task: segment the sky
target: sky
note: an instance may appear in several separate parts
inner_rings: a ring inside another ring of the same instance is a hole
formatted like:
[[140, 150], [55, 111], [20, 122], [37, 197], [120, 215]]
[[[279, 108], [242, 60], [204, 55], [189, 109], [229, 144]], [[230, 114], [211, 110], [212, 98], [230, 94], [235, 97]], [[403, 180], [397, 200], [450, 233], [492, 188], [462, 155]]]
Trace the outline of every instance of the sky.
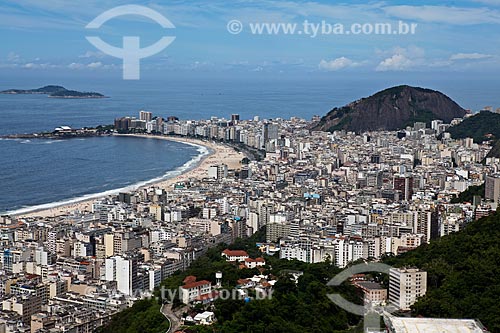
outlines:
[[[340, 1], [326, 0], [306, 1], [238, 0], [225, 1], [217, 0], [122, 1], [98, 0], [75, 1], [59, 0], [1, 0], [0, 5], [0, 76], [32, 73], [79, 75], [99, 75], [117, 78], [121, 76], [122, 60], [103, 53], [87, 41], [86, 36], [97, 36], [110, 45], [122, 47], [124, 36], [138, 36], [142, 48], [153, 44], [166, 35], [176, 39], [161, 52], [141, 60], [141, 71], [161, 76], [176, 73], [198, 75], [203, 73], [245, 76], [266, 75], [316, 75], [331, 76], [362, 75], [366, 77], [416, 75], [476, 77], [493, 77], [500, 74], [500, 0], [422, 1]], [[110, 19], [98, 29], [86, 29], [87, 24], [104, 12], [115, 7], [132, 4], [144, 6], [158, 12], [172, 23], [175, 28], [165, 28], [153, 20], [137, 15], [127, 15]], [[296, 25], [293, 32], [264, 33], [252, 32], [257, 24], [274, 24], [282, 29], [281, 24]], [[376, 24], [390, 25], [392, 34], [368, 33]], [[414, 33], [393, 33], [401, 27], [414, 27]], [[367, 28], [367, 33], [353, 33], [352, 26]], [[337, 34], [329, 33], [328, 27], [336, 27]], [[313, 36], [314, 27], [319, 30]]]

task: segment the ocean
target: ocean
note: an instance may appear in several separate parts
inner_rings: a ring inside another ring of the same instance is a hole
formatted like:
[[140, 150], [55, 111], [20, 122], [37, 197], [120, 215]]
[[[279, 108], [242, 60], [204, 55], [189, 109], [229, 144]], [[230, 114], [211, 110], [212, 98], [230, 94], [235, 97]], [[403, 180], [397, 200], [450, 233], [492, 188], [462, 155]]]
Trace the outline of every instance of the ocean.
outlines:
[[[0, 135], [49, 131], [56, 127], [66, 125], [75, 128], [113, 123], [114, 118], [122, 116], [137, 116], [140, 109], [148, 110], [159, 116], [176, 116], [182, 119], [206, 119], [212, 116], [229, 118], [232, 113], [240, 114], [242, 119], [249, 119], [256, 115], [262, 118], [287, 118], [297, 116], [309, 119], [314, 115], [323, 115], [333, 107], [339, 106], [397, 84], [409, 84], [436, 89], [447, 94], [465, 108], [477, 110], [487, 105], [500, 106], [499, 85], [484, 81], [474, 82], [446, 77], [431, 80], [424, 75], [412, 78], [381, 78], [337, 77], [333, 74], [329, 76], [289, 78], [273, 77], [244, 79], [240, 78], [199, 78], [181, 79], [165, 78], [152, 80], [124, 81], [118, 79], [60, 78], [56, 79], [36, 76], [4, 78], [0, 85], [0, 90], [14, 88], [29, 89], [51, 84], [62, 85], [69, 89], [100, 92], [111, 98], [104, 99], [53, 99], [43, 95], [0, 95]], [[86, 197], [95, 197], [117, 189], [125, 188], [178, 173], [192, 165], [203, 152], [201, 148], [163, 140], [111, 137], [62, 140], [0, 140], [0, 213], [42, 205], [47, 208], [55, 203]]]

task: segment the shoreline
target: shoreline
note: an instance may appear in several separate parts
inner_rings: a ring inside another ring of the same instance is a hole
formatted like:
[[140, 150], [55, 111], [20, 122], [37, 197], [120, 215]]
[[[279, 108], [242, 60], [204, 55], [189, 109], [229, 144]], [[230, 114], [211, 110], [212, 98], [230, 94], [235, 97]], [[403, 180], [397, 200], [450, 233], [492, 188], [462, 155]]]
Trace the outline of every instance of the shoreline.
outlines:
[[210, 165], [223, 163], [227, 164], [229, 169], [234, 169], [238, 167], [240, 160], [246, 156], [240, 152], [236, 152], [233, 148], [217, 143], [191, 138], [141, 134], [114, 134], [114, 136], [173, 141], [193, 146], [199, 147], [199, 154], [176, 169], [166, 171], [163, 176], [144, 181], [121, 188], [106, 191], [101, 193], [89, 194], [80, 197], [23, 208], [18, 209], [6, 212], [2, 216], [8, 216], [19, 219], [26, 218], [39, 218], [56, 217], [70, 214], [75, 211], [83, 212], [92, 210], [92, 203], [96, 200], [127, 191], [132, 191], [147, 187], [154, 186], [158, 187], [167, 191], [172, 191], [175, 184], [180, 181], [190, 179], [201, 179], [207, 176], [207, 170]]

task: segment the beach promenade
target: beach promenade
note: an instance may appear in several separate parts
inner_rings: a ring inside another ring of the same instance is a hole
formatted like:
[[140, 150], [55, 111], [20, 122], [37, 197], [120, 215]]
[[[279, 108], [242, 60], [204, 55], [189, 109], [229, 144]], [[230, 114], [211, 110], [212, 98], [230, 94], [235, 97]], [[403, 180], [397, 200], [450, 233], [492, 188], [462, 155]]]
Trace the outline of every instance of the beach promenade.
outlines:
[[[208, 152], [196, 165], [182, 173], [171, 178], [160, 180], [156, 182], [134, 188], [137, 189], [144, 187], [156, 186], [167, 191], [173, 190], [175, 184], [184, 180], [193, 179], [201, 179], [207, 176], [208, 167], [215, 164], [227, 164], [229, 169], [239, 169], [241, 160], [246, 156], [244, 154], [237, 152], [231, 147], [218, 143], [188, 138], [152, 135], [132, 134], [128, 134], [120, 135], [118, 136], [151, 139], [166, 140], [201, 146], [207, 148]], [[62, 203], [60, 206], [54, 206], [44, 209], [37, 209], [34, 206], [34, 210], [15, 215], [17, 218], [40, 217], [56, 217], [70, 214], [76, 211], [80, 212], [91, 211], [93, 202], [99, 198], [86, 199], [82, 198], [82, 201], [73, 202], [69, 204]]]

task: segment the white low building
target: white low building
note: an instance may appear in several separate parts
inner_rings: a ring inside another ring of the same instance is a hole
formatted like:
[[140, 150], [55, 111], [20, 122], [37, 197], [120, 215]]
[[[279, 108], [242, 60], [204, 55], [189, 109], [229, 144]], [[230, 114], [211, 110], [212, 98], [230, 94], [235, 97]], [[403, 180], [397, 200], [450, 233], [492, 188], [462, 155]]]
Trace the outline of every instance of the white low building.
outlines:
[[242, 250], [233, 250], [225, 249], [221, 254], [221, 256], [225, 257], [226, 261], [233, 262], [244, 262], [247, 258], [248, 260], [249, 256], [247, 252]]
[[214, 320], [214, 313], [209, 311], [205, 311], [205, 312], [197, 314], [193, 319], [196, 324], [207, 325], [211, 325]]
[[202, 299], [205, 296], [209, 296], [211, 293], [211, 282], [204, 280], [200, 281], [192, 282], [186, 284], [180, 288], [180, 298], [184, 304], [188, 304], [193, 301]]
[[463, 333], [489, 333], [480, 321], [469, 319], [455, 319], [433, 318], [416, 318], [396, 317], [384, 312], [384, 321], [389, 333], [397, 333], [430, 332]]

